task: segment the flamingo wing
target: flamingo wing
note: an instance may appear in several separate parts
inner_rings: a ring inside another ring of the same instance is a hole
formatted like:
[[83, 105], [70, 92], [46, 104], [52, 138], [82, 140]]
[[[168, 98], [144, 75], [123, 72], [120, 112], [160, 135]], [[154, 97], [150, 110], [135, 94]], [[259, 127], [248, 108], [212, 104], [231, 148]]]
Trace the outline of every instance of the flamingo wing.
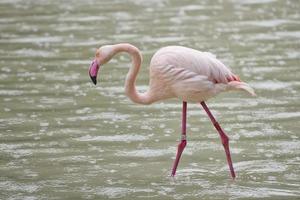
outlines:
[[[208, 78], [214, 82], [215, 83], [222, 83], [227, 84], [228, 82], [235, 81], [240, 81], [239, 77], [237, 75], [233, 74], [229, 68], [216, 58], [216, 56], [208, 52], [204, 52], [202, 53], [205, 57], [205, 59], [200, 60], [204, 63], [199, 63], [201, 64], [197, 66], [203, 70], [205, 69], [207, 70], [206, 74], [208, 74]], [[207, 66], [208, 67], [203, 67], [203, 66]]]
[[187, 68], [176, 67], [172, 65], [168, 65], [166, 66], [158, 67], [158, 68], [163, 79], [166, 84], [170, 87], [172, 91], [176, 96], [181, 98], [187, 100], [199, 101], [201, 99], [197, 99], [197, 97], [201, 96], [204, 100], [206, 95], [214, 91], [214, 84], [213, 82], [209, 80], [207, 76], [198, 74], [192, 71]]

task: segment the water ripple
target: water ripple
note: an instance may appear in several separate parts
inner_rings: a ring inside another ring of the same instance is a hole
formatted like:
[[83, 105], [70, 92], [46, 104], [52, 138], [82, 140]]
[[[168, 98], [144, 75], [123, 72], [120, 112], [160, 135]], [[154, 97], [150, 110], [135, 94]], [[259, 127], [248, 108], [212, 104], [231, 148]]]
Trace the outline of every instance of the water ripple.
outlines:
[[170, 154], [171, 154], [175, 153], [170, 150], [162, 149], [142, 149], [140, 150], [128, 151], [124, 152], [120, 152], [116, 153], [117, 156], [130, 157], [145, 157], [143, 158], [152, 157], [158, 157]]
[[106, 136], [92, 136], [88, 135], [80, 137], [75, 140], [82, 141], [93, 141], [110, 142], [126, 142], [139, 141], [143, 141], [148, 139], [148, 137], [140, 135], [135, 135], [129, 134], [131, 135], [126, 134], [122, 135], [116, 135], [110, 136], [112, 135]]

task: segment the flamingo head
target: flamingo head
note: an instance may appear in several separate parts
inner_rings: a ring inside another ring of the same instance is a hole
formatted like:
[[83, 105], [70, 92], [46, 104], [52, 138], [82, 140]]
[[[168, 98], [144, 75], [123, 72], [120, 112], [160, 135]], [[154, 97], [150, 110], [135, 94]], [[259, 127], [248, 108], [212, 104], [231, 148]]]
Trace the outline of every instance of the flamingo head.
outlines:
[[100, 68], [100, 65], [102, 65], [108, 62], [111, 58], [113, 56], [112, 45], [105, 45], [107, 46], [103, 46], [98, 49], [97, 49], [96, 53], [95, 58], [92, 62], [89, 68], [89, 75], [92, 81], [96, 86], [97, 82], [97, 75]]

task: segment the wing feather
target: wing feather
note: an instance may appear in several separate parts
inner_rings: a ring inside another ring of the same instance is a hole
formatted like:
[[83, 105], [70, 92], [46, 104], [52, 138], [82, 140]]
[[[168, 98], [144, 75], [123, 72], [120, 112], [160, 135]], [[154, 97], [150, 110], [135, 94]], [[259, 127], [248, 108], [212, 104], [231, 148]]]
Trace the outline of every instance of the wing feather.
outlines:
[[209, 80], [207, 76], [201, 75], [189, 70], [186, 68], [176, 67], [172, 65], [166, 65], [168, 66], [163, 66], [159, 67], [159, 70], [165, 82], [172, 90], [174, 94], [178, 97], [185, 99], [190, 99], [194, 97], [202, 95], [204, 97], [206, 93], [208, 93], [214, 89], [214, 83]]
[[[222, 83], [226, 84], [231, 81], [240, 81], [239, 77], [233, 73], [231, 72], [230, 68], [225, 65], [215, 57], [211, 56], [212, 55], [206, 54], [209, 52], [204, 52], [206, 55], [207, 63], [209, 67], [210, 75], [209, 74], [209, 79], [214, 81], [216, 83]], [[198, 66], [201, 67], [203, 66]]]

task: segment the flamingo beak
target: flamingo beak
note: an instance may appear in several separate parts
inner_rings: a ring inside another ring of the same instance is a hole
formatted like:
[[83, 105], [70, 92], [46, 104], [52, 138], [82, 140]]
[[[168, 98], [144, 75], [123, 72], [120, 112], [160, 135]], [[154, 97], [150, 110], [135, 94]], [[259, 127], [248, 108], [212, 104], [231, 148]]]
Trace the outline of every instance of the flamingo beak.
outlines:
[[96, 86], [97, 83], [97, 75], [100, 67], [99, 66], [95, 58], [91, 64], [89, 70], [89, 75], [92, 81]]

